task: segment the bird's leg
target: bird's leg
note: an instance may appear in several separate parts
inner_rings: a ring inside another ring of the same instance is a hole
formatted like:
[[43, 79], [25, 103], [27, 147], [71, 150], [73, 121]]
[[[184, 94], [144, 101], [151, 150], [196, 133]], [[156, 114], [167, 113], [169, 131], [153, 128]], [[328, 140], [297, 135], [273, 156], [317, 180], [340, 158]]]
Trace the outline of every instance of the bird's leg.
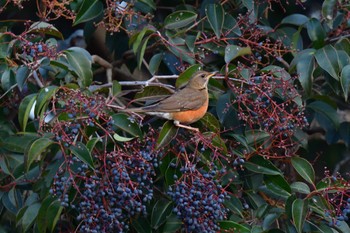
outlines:
[[194, 131], [199, 132], [199, 130], [200, 129], [189, 126], [181, 124], [179, 121], [174, 121], [174, 125], [178, 127], [184, 128], [189, 130], [193, 130]]

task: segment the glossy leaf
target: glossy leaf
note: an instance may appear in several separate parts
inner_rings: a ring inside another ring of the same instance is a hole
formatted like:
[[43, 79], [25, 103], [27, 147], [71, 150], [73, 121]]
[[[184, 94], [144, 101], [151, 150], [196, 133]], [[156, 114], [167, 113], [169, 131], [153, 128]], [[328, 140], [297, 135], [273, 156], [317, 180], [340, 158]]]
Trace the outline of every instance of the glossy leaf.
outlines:
[[66, 56], [71, 69], [78, 77], [79, 85], [82, 87], [87, 87], [91, 84], [93, 77], [91, 66], [92, 64], [92, 59], [90, 54], [85, 50], [81, 48], [77, 47], [72, 47], [65, 51]]
[[249, 161], [245, 162], [243, 166], [247, 169], [254, 172], [263, 174], [272, 175], [281, 175], [281, 171], [271, 162], [268, 160], [267, 160], [260, 156], [253, 156]]
[[35, 203], [31, 205], [26, 209], [26, 210], [21, 219], [21, 224], [24, 230], [24, 231], [28, 231], [32, 225], [33, 225], [36, 218], [38, 214], [39, 210], [41, 206], [41, 204], [39, 203]]
[[196, 20], [197, 16], [197, 15], [195, 12], [182, 10], [183, 11], [177, 11], [172, 13], [166, 17], [164, 21], [165, 29], [177, 29], [185, 27], [192, 23]]
[[167, 217], [171, 214], [172, 210], [172, 202], [168, 200], [164, 199], [161, 199], [157, 201], [153, 207], [151, 218], [151, 224], [153, 228], [153, 229], [157, 229], [166, 221]]
[[290, 186], [293, 192], [301, 193], [304, 194], [308, 194], [310, 193], [310, 189], [308, 185], [302, 182], [297, 182], [299, 181], [292, 183]]
[[77, 13], [73, 26], [77, 25], [81, 23], [89, 21], [95, 18], [100, 15], [103, 11], [103, 3], [98, 0], [83, 0], [83, 1], [80, 8]]
[[36, 94], [30, 94], [23, 99], [19, 107], [18, 118], [19, 123], [23, 131], [25, 131], [29, 117], [31, 110], [35, 102], [36, 96]]
[[149, 70], [152, 75], [155, 75], [157, 72], [161, 62], [163, 58], [163, 54], [159, 53], [157, 54], [155, 54], [151, 59], [149, 63]]
[[115, 96], [116, 96], [121, 93], [122, 89], [121, 85], [118, 81], [114, 80], [113, 79], [112, 88], [112, 95]]
[[286, 198], [288, 198], [291, 194], [291, 189], [288, 183], [283, 176], [279, 175], [266, 175], [265, 179], [264, 180], [265, 183], [267, 188], [272, 192], [279, 196]]
[[[329, 21], [333, 19], [335, 15], [334, 15], [336, 4], [339, 1], [335, 0], [325, 0], [322, 5], [322, 14], [325, 19]], [[331, 25], [330, 23], [329, 25]]]
[[167, 233], [179, 232], [177, 231], [180, 230], [182, 225], [182, 221], [174, 214], [171, 214], [167, 219], [167, 220], [165, 224], [162, 232]]
[[206, 128], [213, 132], [216, 132], [220, 130], [220, 124], [219, 122], [214, 115], [209, 112], [207, 112], [200, 120], [199, 122]]
[[315, 67], [315, 62], [313, 53], [304, 53], [302, 54], [301, 54], [296, 65], [296, 68], [299, 76], [299, 80], [304, 90], [308, 96], [311, 94], [312, 87], [313, 81], [313, 74]]
[[251, 232], [249, 228], [245, 226], [240, 224], [233, 221], [226, 220], [224, 221], [220, 221], [219, 224], [220, 228], [226, 230], [228, 230], [234, 232], [245, 233], [249, 233]]
[[179, 75], [179, 76], [176, 80], [175, 86], [176, 88], [180, 88], [186, 85], [191, 77], [193, 77], [193, 74], [198, 71], [202, 69], [200, 65], [198, 64], [194, 64], [196, 65], [192, 65]]
[[138, 0], [143, 3], [144, 3], [150, 7], [155, 10], [156, 9], [156, 5], [153, 0]]
[[175, 126], [172, 121], [166, 121], [163, 126], [159, 134], [157, 141], [157, 149], [159, 149], [166, 146], [167, 145], [172, 141], [177, 134], [178, 130], [178, 127]]
[[321, 68], [331, 75], [334, 79], [339, 80], [339, 76], [340, 70], [338, 62], [338, 56], [337, 52], [333, 46], [329, 45], [327, 45], [321, 49], [317, 50], [315, 54], [315, 59], [316, 57], [317, 62]]
[[129, 117], [129, 116], [123, 113], [120, 113], [112, 115], [113, 123], [113, 125], [128, 133], [133, 136], [137, 137], [141, 137], [142, 136], [142, 132], [139, 126], [136, 122], [132, 122]]
[[205, 10], [205, 12], [211, 27], [213, 30], [217, 38], [220, 38], [221, 36], [224, 20], [224, 13], [225, 13], [223, 8], [222, 5], [218, 4], [207, 4]]
[[346, 102], [348, 99], [350, 84], [350, 65], [346, 65], [342, 70], [340, 78], [340, 82], [343, 92], [345, 100]]
[[24, 153], [26, 149], [34, 140], [38, 139], [38, 135], [28, 134], [20, 136], [12, 135], [5, 138], [2, 142], [2, 146], [4, 150], [5, 149], [12, 152], [20, 153]]
[[17, 70], [16, 75], [16, 79], [17, 85], [20, 91], [22, 91], [23, 88], [27, 78], [28, 78], [28, 77], [30, 73], [30, 71], [27, 66], [20, 66]]
[[293, 166], [300, 176], [308, 182], [308, 183], [313, 184], [314, 184], [315, 178], [315, 172], [312, 166], [307, 160], [300, 157], [293, 157], [291, 160], [291, 162]]
[[44, 34], [53, 36], [57, 37], [61, 39], [63, 39], [63, 36], [61, 32], [55, 27], [53, 25], [46, 22], [40, 21], [41, 22], [36, 22], [31, 25], [27, 33], [44, 33]]
[[134, 137], [125, 137], [118, 135], [120, 134], [115, 133], [114, 132], [113, 137], [116, 141], [122, 142], [126, 142], [130, 141], [134, 139]]
[[48, 219], [46, 214], [48, 210], [49, 207], [55, 199], [53, 197], [49, 196], [44, 199], [38, 212], [37, 219], [37, 221], [36, 222], [40, 233], [41, 232], [46, 232], [48, 225], [53, 225], [48, 223], [51, 219]]
[[69, 148], [73, 154], [77, 157], [83, 162], [88, 165], [91, 169], [94, 169], [94, 165], [91, 153], [90, 152], [86, 146], [81, 142], [76, 142], [76, 144], [75, 145], [71, 145]]
[[46, 214], [46, 218], [51, 221], [48, 222], [48, 229], [52, 232], [53, 232], [55, 228], [57, 223], [60, 218], [63, 208], [63, 207], [60, 202], [56, 200], [57, 201], [52, 202], [48, 208]]
[[153, 35], [148, 35], [150, 36], [145, 37], [142, 41], [139, 47], [138, 46], [137, 57], [138, 67], [140, 70], [144, 56], [147, 46], [148, 41], [151, 37]]
[[242, 34], [242, 33], [237, 22], [233, 16], [229, 14], [225, 14], [224, 22], [223, 26], [223, 30], [224, 29], [228, 31], [224, 33], [227, 33], [229, 31], [235, 34], [236, 35], [241, 36]]
[[298, 233], [302, 233], [305, 220], [308, 213], [308, 205], [307, 201], [301, 199], [297, 199], [293, 202], [292, 207], [292, 215], [293, 221], [296, 227]]
[[251, 52], [252, 52], [250, 47], [242, 47], [235, 45], [227, 45], [225, 49], [225, 57], [224, 59], [226, 63], [229, 63], [234, 59], [240, 56], [245, 56], [243, 55], [251, 54]]
[[90, 153], [92, 153], [92, 152], [95, 147], [97, 143], [102, 141], [102, 139], [98, 137], [93, 137], [95, 138], [91, 138], [86, 144], [86, 146]]
[[298, 26], [301, 26], [307, 23], [309, 19], [308, 17], [302, 14], [293, 14], [286, 16], [281, 22], [281, 24], [290, 24]]
[[315, 112], [319, 114], [329, 121], [332, 124], [333, 128], [338, 129], [339, 127], [339, 119], [336, 111], [333, 107], [326, 103], [322, 101], [314, 101], [306, 106], [306, 107], [311, 109]]
[[321, 48], [324, 44], [326, 34], [319, 20], [315, 18], [311, 18], [307, 24], [306, 23], [307, 29], [307, 30], [310, 40], [314, 43], [314, 47], [317, 48]]
[[43, 109], [46, 104], [46, 107], [49, 101], [54, 95], [58, 89], [58, 87], [54, 86], [47, 86], [49, 87], [42, 88], [39, 92], [36, 99], [35, 110], [35, 115], [39, 116], [43, 114], [42, 113], [46, 111], [46, 109]]
[[32, 163], [39, 158], [44, 151], [51, 145], [54, 143], [51, 139], [47, 138], [40, 138], [38, 139], [32, 143], [28, 151], [26, 163], [26, 170], [28, 171]]

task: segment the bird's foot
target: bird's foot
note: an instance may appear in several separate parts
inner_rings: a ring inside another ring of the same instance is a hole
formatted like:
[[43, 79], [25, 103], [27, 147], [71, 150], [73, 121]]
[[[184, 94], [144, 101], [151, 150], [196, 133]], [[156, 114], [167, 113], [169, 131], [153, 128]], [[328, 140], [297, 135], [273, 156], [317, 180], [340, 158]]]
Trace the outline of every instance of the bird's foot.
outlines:
[[190, 130], [197, 131], [195, 132], [200, 132], [198, 128], [196, 128], [186, 125], [184, 125], [177, 121], [174, 121], [175, 126], [183, 128]]

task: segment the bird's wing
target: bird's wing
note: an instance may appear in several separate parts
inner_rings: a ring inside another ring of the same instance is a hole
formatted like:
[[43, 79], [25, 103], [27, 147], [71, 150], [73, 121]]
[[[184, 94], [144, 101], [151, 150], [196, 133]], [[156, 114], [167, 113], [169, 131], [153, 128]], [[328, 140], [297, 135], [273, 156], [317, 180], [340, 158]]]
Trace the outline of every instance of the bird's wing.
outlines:
[[206, 90], [197, 90], [189, 88], [185, 88], [175, 93], [169, 97], [153, 105], [144, 107], [143, 109], [148, 111], [169, 112], [176, 112], [184, 110], [192, 110], [200, 108], [206, 101], [207, 97], [207, 93]]

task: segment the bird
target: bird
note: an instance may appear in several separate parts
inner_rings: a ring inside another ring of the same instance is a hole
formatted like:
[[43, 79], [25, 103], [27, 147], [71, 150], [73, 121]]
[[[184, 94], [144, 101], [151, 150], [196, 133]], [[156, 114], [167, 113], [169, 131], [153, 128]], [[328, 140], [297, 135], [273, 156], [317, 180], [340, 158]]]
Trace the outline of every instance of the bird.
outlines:
[[123, 112], [136, 113], [142, 113], [148, 115], [152, 115], [169, 120], [173, 121], [175, 126], [199, 132], [200, 129], [189, 126], [188, 125], [197, 121], [203, 117], [207, 111], [208, 107], [209, 100], [208, 89], [208, 83], [210, 78], [216, 74], [216, 72], [198, 71], [193, 74], [193, 76], [189, 80], [187, 84], [169, 96], [157, 102], [147, 106], [136, 108], [132, 108], [122, 109]]

